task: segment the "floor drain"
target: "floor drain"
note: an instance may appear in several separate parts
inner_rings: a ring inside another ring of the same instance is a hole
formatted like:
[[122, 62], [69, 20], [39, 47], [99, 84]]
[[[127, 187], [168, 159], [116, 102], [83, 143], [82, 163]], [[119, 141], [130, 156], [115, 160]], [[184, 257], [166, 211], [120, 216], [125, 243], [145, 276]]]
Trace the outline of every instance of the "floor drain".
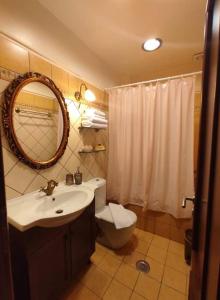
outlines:
[[63, 210], [62, 209], [58, 209], [57, 211], [56, 209], [56, 214], [59, 214], [63, 212]]
[[138, 270], [142, 272], [147, 273], [150, 271], [150, 266], [148, 262], [144, 260], [140, 260], [136, 262], [136, 266], [137, 270]]

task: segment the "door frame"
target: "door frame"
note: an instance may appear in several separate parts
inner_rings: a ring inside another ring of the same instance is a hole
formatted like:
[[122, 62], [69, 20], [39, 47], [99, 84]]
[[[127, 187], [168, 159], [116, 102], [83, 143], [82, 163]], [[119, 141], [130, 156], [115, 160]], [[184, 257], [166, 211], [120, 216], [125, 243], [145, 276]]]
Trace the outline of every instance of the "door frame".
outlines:
[[0, 300], [14, 300], [13, 285], [11, 267], [11, 262], [9, 242], [9, 235], [7, 219], [7, 211], [6, 204], [5, 187], [4, 174], [3, 157], [2, 152], [1, 133], [0, 129]]
[[[190, 276], [190, 282], [189, 299], [194, 300], [199, 300], [203, 299], [211, 300], [215, 300], [219, 291], [219, 280], [220, 244], [220, 218], [215, 213], [220, 210], [220, 152], [220, 91], [220, 27], [220, 0], [209, 0], [207, 4], [206, 15], [205, 49], [203, 72], [202, 101], [202, 106], [200, 130], [200, 140], [198, 162], [198, 178], [196, 190], [196, 195], [194, 211], [193, 230], [192, 259], [192, 268]], [[218, 248], [219, 252], [215, 253]]]

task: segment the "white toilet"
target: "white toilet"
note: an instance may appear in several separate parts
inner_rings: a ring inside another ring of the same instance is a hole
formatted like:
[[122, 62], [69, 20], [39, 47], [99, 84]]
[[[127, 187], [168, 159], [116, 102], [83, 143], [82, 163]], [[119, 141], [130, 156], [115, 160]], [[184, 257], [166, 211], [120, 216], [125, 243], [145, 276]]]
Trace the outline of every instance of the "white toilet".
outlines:
[[112, 216], [110, 209], [108, 205], [106, 205], [106, 180], [102, 178], [94, 178], [88, 181], [89, 184], [95, 185], [96, 189], [95, 192], [95, 212], [96, 220], [98, 227], [98, 232], [97, 241], [106, 246], [113, 249], [117, 249], [122, 247], [129, 241], [136, 226], [137, 218], [135, 213], [127, 209], [126, 210], [132, 223], [129, 227], [127, 227], [120, 229], [116, 229]]

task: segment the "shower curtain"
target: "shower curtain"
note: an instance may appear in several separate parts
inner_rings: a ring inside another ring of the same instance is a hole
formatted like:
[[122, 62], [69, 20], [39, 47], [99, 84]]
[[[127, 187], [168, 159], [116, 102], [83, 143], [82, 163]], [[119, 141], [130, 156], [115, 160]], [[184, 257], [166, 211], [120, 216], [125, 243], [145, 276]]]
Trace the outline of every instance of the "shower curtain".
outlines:
[[131, 87], [114, 89], [109, 92], [109, 147], [107, 193], [108, 199], [115, 200], [123, 204], [131, 203], [142, 206], [146, 209], [170, 213], [177, 218], [191, 217], [191, 211], [192, 207], [189, 204], [184, 210], [181, 206], [182, 200], [185, 196], [192, 196], [194, 192], [193, 159], [193, 127], [194, 105], [194, 77], [169, 80], [165, 83], [158, 83], [155, 85]]

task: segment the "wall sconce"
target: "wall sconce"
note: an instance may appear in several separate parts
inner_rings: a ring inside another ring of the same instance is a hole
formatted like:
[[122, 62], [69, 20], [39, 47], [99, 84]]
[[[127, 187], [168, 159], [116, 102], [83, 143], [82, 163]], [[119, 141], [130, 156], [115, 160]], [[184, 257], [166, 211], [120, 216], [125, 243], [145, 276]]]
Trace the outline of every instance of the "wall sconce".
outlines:
[[[88, 89], [85, 83], [82, 83], [80, 86], [80, 90], [75, 92], [75, 94], [74, 95], [76, 100], [79, 101], [83, 99], [83, 98], [87, 101], [91, 102], [96, 100], [96, 96], [95, 95], [92, 91]], [[82, 90], [83, 86], [85, 88], [84, 97], [82, 95]]]

